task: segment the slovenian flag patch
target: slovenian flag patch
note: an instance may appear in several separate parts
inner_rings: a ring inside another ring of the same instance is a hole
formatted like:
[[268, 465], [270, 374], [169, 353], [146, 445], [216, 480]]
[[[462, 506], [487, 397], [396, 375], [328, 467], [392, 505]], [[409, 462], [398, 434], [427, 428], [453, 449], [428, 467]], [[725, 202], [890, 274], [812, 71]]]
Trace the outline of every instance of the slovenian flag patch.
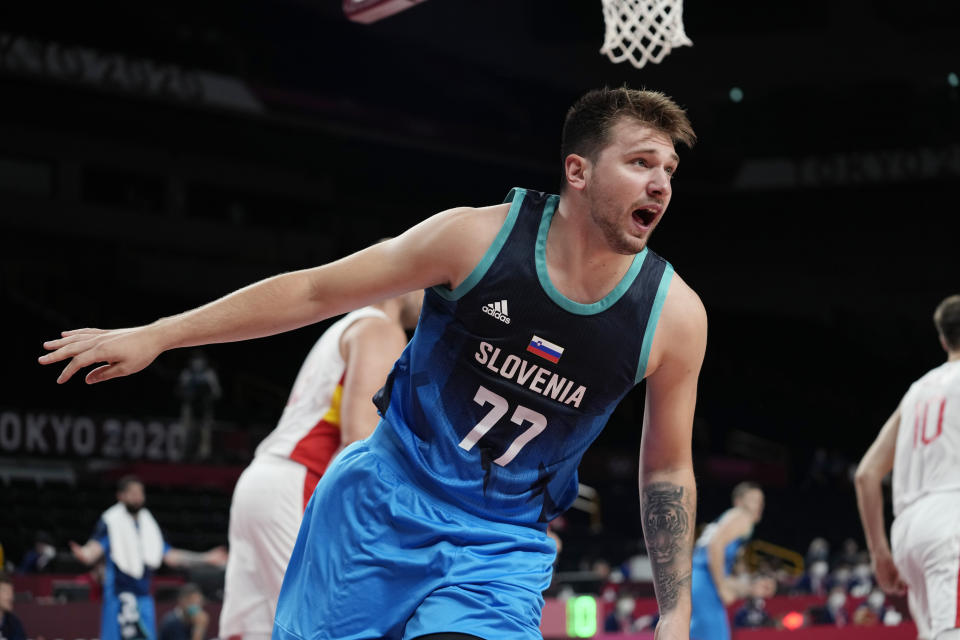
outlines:
[[544, 358], [554, 363], [558, 362], [564, 350], [564, 348], [534, 335], [530, 341], [526, 349], [527, 351]]

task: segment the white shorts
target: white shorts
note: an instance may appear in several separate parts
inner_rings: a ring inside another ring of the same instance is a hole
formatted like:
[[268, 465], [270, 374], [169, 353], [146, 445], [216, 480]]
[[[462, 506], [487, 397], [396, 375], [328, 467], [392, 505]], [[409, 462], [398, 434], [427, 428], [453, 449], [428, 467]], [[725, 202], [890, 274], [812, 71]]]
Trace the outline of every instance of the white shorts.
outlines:
[[891, 537], [893, 558], [898, 570], [908, 586], [908, 604], [917, 627], [919, 640], [933, 640], [943, 632], [960, 627], [960, 524], [960, 492], [943, 492], [927, 495], [908, 507], [894, 520]]
[[240, 636], [245, 640], [271, 637], [278, 598], [284, 574], [298, 534], [305, 504], [318, 478], [300, 463], [266, 454], [256, 458], [242, 473], [235, 488], [230, 509], [229, 536], [229, 555], [225, 577], [224, 600], [220, 618], [220, 637]]

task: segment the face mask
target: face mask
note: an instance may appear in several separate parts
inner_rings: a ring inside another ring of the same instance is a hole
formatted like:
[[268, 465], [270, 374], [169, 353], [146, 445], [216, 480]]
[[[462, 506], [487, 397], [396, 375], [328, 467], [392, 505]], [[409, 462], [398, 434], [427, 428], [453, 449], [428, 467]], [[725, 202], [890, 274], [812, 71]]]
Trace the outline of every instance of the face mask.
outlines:
[[186, 615], [191, 618], [195, 616], [200, 611], [201, 607], [199, 604], [192, 604], [187, 607], [185, 611]]

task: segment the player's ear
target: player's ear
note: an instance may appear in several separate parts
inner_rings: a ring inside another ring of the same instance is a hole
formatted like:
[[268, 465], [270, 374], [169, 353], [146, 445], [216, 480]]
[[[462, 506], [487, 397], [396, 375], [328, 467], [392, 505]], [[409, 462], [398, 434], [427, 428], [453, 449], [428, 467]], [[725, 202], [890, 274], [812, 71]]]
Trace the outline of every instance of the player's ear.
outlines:
[[583, 190], [590, 171], [590, 161], [586, 158], [577, 154], [569, 154], [564, 161], [564, 171], [566, 184], [571, 188], [577, 190]]

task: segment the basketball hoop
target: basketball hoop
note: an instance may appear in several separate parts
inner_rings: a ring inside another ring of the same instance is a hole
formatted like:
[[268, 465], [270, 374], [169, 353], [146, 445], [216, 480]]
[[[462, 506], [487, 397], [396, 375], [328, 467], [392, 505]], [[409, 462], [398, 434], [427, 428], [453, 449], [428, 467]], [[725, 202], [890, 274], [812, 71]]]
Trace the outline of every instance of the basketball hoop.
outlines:
[[692, 42], [685, 34], [682, 21], [683, 0], [602, 0], [605, 25], [605, 38], [600, 53], [607, 55], [613, 63], [618, 63], [627, 60], [636, 68], [641, 68], [648, 62], [659, 63], [674, 47], [692, 46]]

